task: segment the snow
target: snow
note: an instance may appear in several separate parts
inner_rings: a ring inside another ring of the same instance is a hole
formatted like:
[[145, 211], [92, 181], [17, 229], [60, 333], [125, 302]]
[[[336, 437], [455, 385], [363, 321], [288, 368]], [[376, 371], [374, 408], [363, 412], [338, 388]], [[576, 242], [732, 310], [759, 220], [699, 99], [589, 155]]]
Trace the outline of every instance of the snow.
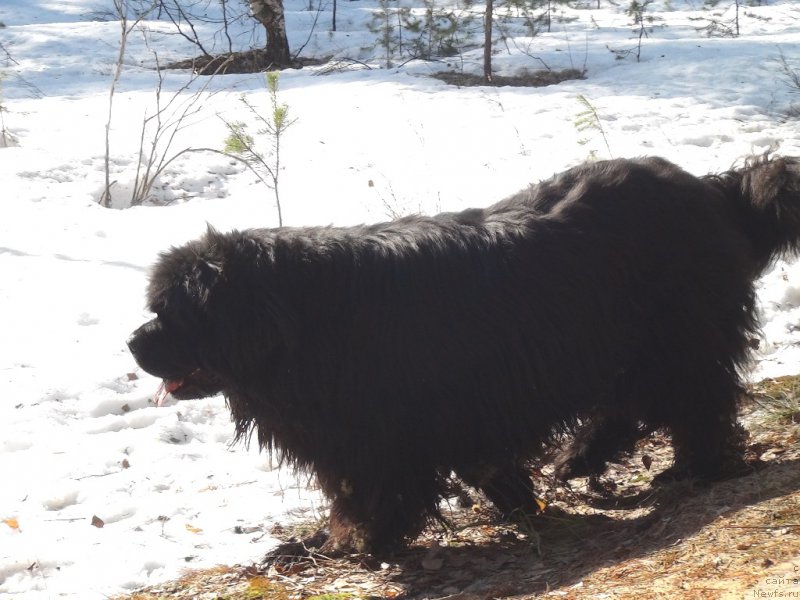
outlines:
[[[185, 569], [256, 560], [277, 542], [269, 533], [274, 524], [317, 515], [324, 503], [305, 476], [295, 476], [255, 449], [232, 443], [232, 426], [222, 397], [154, 407], [149, 399], [159, 382], [137, 369], [124, 343], [130, 332], [148, 317], [143, 301], [148, 269], [162, 250], [200, 235], [209, 223], [220, 230], [278, 224], [272, 193], [241, 165], [218, 154], [183, 154], [163, 170], [148, 206], [126, 207], [134, 178], [143, 116], [153, 111], [157, 78], [152, 54], [139, 32], [132, 33], [114, 104], [110, 145], [115, 210], [97, 203], [104, 186], [104, 128], [120, 30], [107, 0], [54, 0], [46, 3], [6, 0], [0, 6], [0, 98], [4, 121], [18, 143], [0, 150], [0, 274], [0, 595], [4, 599], [103, 598], [171, 578]], [[630, 55], [620, 61], [609, 50], [635, 47], [629, 16], [604, 0], [600, 9], [559, 6], [552, 32], [496, 46], [496, 73], [509, 76], [545, 63], [556, 69], [587, 66], [587, 78], [544, 88], [451, 87], [428, 76], [438, 69], [480, 71], [480, 49], [438, 62], [415, 61], [387, 70], [367, 26], [374, 0], [339, 3], [339, 32], [327, 32], [330, 13], [326, 8], [310, 37], [314, 15], [303, 0], [286, 0], [291, 45], [310, 40], [303, 54], [358, 59], [332, 71], [323, 66], [282, 72], [280, 97], [297, 120], [284, 137], [280, 180], [286, 225], [343, 224], [384, 220], [394, 213], [433, 212], [486, 205], [594, 155], [604, 159], [609, 153], [598, 131], [577, 131], [580, 93], [596, 107], [613, 156], [663, 155], [697, 174], [726, 169], [746, 155], [771, 149], [800, 156], [800, 133], [789, 113], [795, 93], [781, 69], [780, 54], [799, 69], [800, 4], [775, 0], [743, 9], [739, 38], [709, 38], [699, 31], [711, 17], [730, 20], [733, 11], [723, 2], [713, 10], [675, 0], [651, 13], [659, 18], [643, 42], [641, 63]], [[764, 337], [753, 377], [800, 372], [800, 262], [780, 262], [759, 284]], [[239, 97], [265, 109], [269, 102], [261, 75], [228, 75], [192, 85], [203, 101], [175, 138], [171, 153], [190, 146], [222, 149], [226, 120], [254, 123]], [[160, 63], [192, 56], [196, 51], [164, 22], [146, 21], [150, 46], [158, 49]], [[186, 85], [188, 73], [173, 70], [164, 80], [164, 98]], [[233, 33], [238, 45], [251, 41], [253, 32], [243, 21]], [[219, 48], [212, 25], [200, 29]]]

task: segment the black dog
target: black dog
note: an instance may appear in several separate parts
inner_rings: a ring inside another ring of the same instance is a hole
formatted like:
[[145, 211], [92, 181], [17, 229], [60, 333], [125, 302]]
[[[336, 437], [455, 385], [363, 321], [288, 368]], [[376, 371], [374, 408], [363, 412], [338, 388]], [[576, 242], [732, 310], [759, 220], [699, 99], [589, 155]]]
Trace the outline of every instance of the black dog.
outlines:
[[261, 446], [278, 452], [295, 467], [314, 472], [332, 503], [328, 549], [387, 550], [411, 538], [434, 516], [451, 471], [484, 492], [502, 512], [534, 511], [535, 501], [525, 462], [541, 453], [544, 441], [586, 419], [594, 423], [581, 446], [562, 461], [562, 472], [596, 448], [600, 462], [618, 450], [607, 440], [613, 424], [634, 435], [635, 424], [670, 430], [675, 448], [675, 472], [702, 477], [716, 477], [736, 433], [736, 402], [751, 337], [756, 331], [754, 281], [776, 257], [800, 246], [800, 162], [787, 158], [761, 159], [723, 175], [696, 178], [664, 160], [653, 158], [594, 163], [580, 166], [485, 209], [401, 219], [373, 226], [255, 230], [222, 234], [210, 230], [204, 238], [163, 254], [148, 286], [149, 307], [158, 316], [135, 332], [128, 344], [140, 367], [160, 378], [177, 399], [225, 393], [240, 438], [255, 433]]

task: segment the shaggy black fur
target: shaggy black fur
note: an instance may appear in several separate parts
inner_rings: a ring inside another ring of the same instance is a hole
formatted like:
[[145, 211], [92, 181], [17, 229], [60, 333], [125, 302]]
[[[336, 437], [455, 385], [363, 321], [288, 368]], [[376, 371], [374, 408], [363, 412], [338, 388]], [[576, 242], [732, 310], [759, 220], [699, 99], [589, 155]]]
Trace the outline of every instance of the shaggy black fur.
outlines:
[[[128, 343], [141, 368], [163, 379], [178, 399], [224, 392], [240, 438], [255, 433], [261, 447], [278, 450], [292, 465], [315, 473], [331, 504], [329, 549], [387, 550], [418, 534], [428, 518], [437, 516], [445, 478], [453, 471], [482, 491], [505, 513], [536, 506], [525, 461], [540, 454], [544, 442], [588, 416], [606, 438], [604, 425], [665, 427], [672, 433], [678, 470], [713, 478], [735, 433], [735, 400], [740, 391], [740, 370], [748, 359], [748, 338], [756, 332], [753, 282], [781, 252], [797, 252], [800, 241], [800, 166], [794, 158], [761, 159], [723, 175], [696, 178], [664, 160], [651, 158], [593, 163], [575, 168], [487, 208], [357, 227], [253, 230], [223, 234], [210, 230], [204, 238], [163, 254], [152, 273], [148, 306], [158, 316], [135, 332]], [[618, 448], [596, 444], [601, 462]]]

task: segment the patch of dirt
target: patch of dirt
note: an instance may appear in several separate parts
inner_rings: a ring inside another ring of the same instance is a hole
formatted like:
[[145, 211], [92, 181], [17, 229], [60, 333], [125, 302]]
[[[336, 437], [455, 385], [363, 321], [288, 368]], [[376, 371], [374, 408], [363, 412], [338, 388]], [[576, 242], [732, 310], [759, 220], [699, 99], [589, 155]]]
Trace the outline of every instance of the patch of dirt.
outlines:
[[[231, 74], [263, 72], [274, 69], [299, 68], [310, 66], [328, 65], [328, 68], [322, 70], [321, 74], [343, 70], [343, 65], [350, 62], [369, 68], [369, 66], [357, 61], [338, 61], [329, 65], [330, 58], [296, 58], [291, 65], [275, 66], [269, 58], [265, 49], [256, 48], [246, 51], [200, 56], [167, 64], [160, 68], [167, 69], [188, 69], [199, 75]], [[494, 75], [489, 83], [483, 76], [464, 73], [450, 72], [434, 73], [433, 77], [446, 83], [460, 87], [487, 86], [543, 87], [560, 83], [568, 80], [585, 79], [585, 71], [574, 69], [554, 70], [524, 71], [514, 76]]]
[[280, 567], [239, 566], [192, 573], [181, 579], [124, 597], [130, 600], [161, 600], [183, 598], [239, 600], [342, 600], [353, 598], [481, 600], [533, 598], [579, 600], [590, 598], [623, 600], [660, 599], [734, 599], [768, 597], [800, 597], [800, 380], [799, 376], [764, 381], [753, 387], [753, 397], [743, 403], [740, 418], [750, 432], [746, 456], [755, 469], [750, 474], [708, 486], [684, 482], [654, 487], [651, 479], [672, 462], [669, 439], [657, 433], [639, 443], [634, 453], [610, 468], [603, 478], [574, 480], [571, 486], [560, 485], [549, 474], [549, 465], [535, 473], [548, 506], [542, 515], [517, 528], [498, 522], [489, 508], [478, 502], [465, 509], [452, 504], [449, 529], [439, 526], [429, 529], [407, 550], [384, 563], [363, 554], [334, 559], [318, 556]]
[[487, 82], [483, 76], [465, 73], [449, 72], [439, 72], [431, 76], [451, 85], [461, 87], [488, 86], [501, 87], [505, 86], [524, 87], [542, 87], [557, 84], [568, 80], [585, 79], [585, 72], [575, 69], [565, 69], [563, 70], [545, 70], [529, 72], [525, 72], [515, 76], [504, 76], [496, 75], [492, 76], [491, 81]]
[[201, 56], [171, 63], [161, 67], [165, 69], [188, 69], [200, 75], [254, 73], [263, 72], [274, 69], [295, 68], [300, 68], [304, 66], [324, 64], [328, 59], [312, 59], [298, 58], [290, 65], [276, 67], [268, 57], [265, 49], [252, 49], [247, 51]]

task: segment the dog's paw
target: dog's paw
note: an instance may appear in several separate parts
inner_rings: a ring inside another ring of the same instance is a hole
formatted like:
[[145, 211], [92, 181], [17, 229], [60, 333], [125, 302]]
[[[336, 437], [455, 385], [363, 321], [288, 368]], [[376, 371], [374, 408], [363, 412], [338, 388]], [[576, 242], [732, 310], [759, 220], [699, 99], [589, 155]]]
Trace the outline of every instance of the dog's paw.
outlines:
[[558, 479], [565, 482], [571, 479], [579, 477], [597, 476], [603, 473], [605, 469], [605, 463], [604, 461], [599, 464], [594, 464], [598, 461], [590, 461], [587, 456], [585, 447], [573, 444], [559, 452], [554, 458], [554, 476]]
[[282, 574], [301, 571], [313, 561], [315, 554], [327, 554], [326, 549], [330, 542], [330, 533], [325, 529], [321, 529], [311, 535], [300, 540], [292, 540], [281, 544], [266, 554], [262, 561], [262, 566], [266, 568], [272, 567]]

